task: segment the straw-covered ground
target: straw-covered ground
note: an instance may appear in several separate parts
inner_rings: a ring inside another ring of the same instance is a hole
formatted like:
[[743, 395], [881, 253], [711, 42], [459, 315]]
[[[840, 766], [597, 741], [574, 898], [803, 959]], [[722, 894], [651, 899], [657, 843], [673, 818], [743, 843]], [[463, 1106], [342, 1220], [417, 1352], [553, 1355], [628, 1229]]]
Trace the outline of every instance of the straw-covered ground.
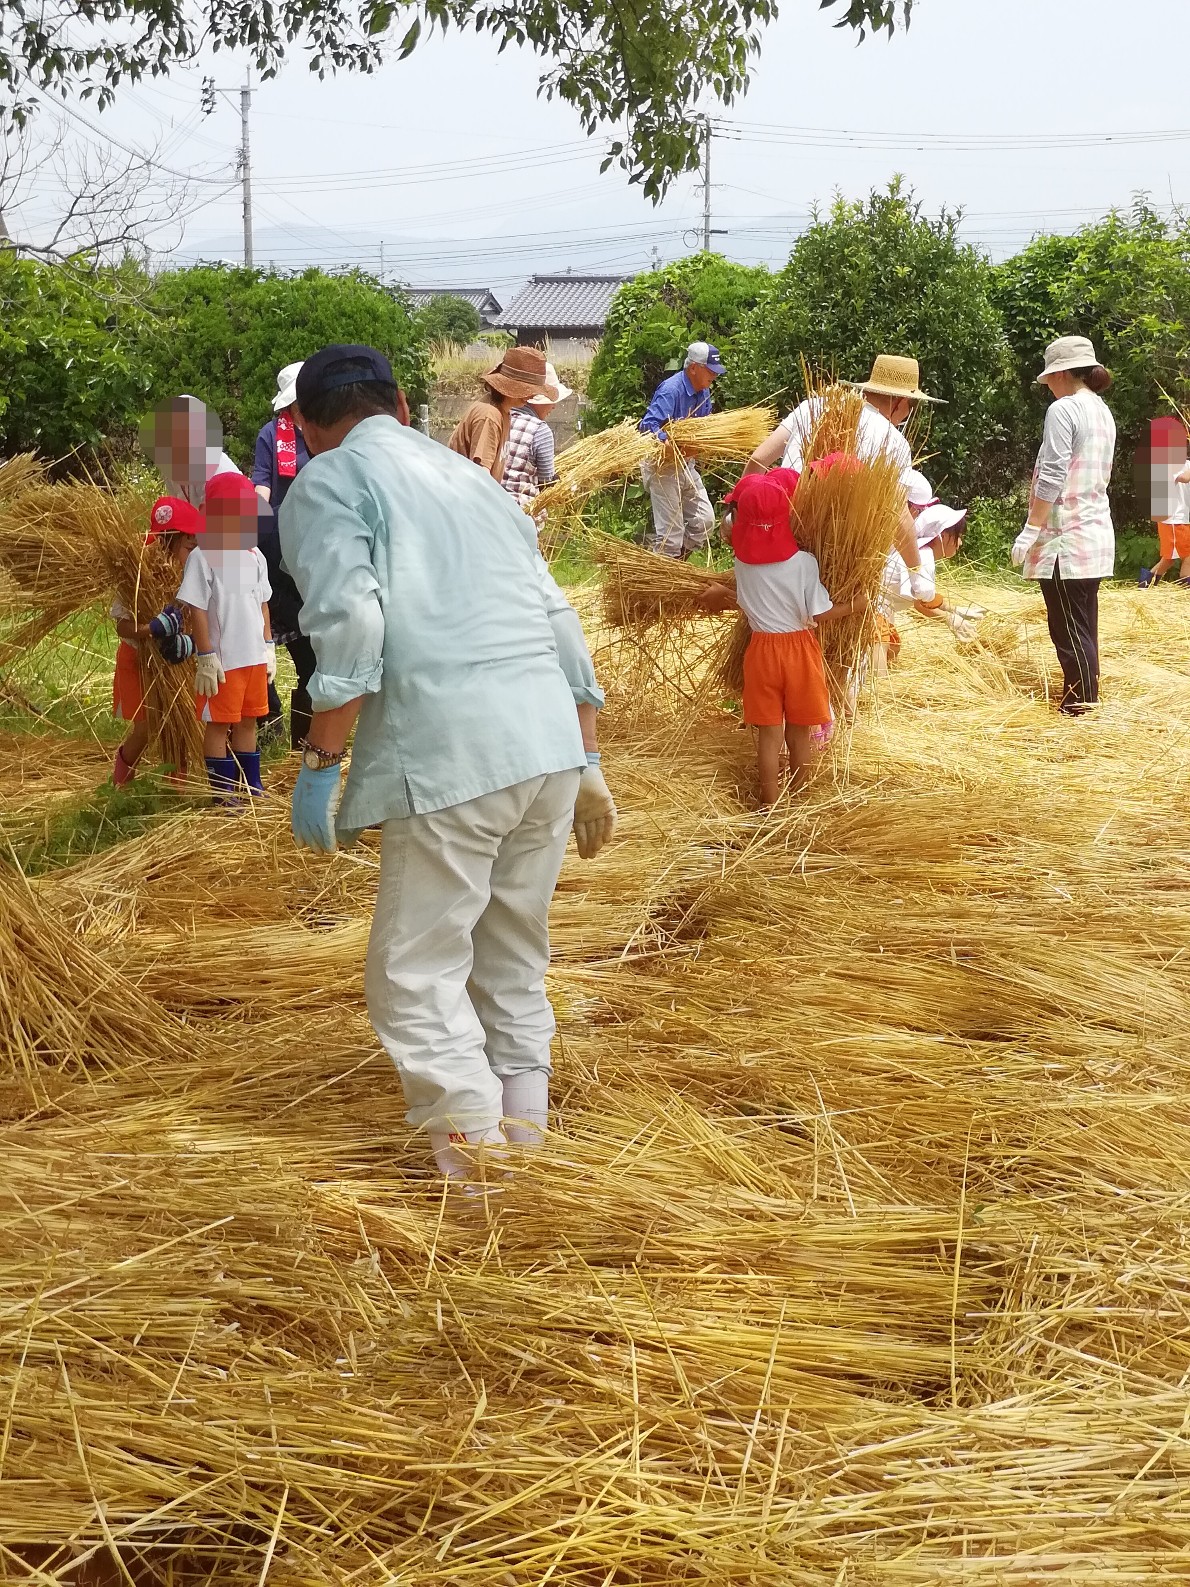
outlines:
[[[606, 767], [624, 815], [615, 845], [592, 865], [568, 860], [556, 908], [559, 1127], [547, 1147], [486, 1200], [442, 1196], [362, 1014], [360, 970], [377, 854], [371, 842], [328, 862], [292, 850], [283, 797], [254, 819], [188, 809], [141, 837], [30, 881], [0, 870], [2, 1383], [0, 1549], [4, 1580], [532, 1587], [704, 1583], [719, 1587], [1185, 1582], [1190, 1576], [1190, 892], [1186, 865], [1190, 601], [1175, 590], [1105, 594], [1105, 706], [1092, 720], [1063, 721], [1038, 696], [1048, 670], [1034, 594], [989, 589], [986, 647], [961, 655], [944, 628], [912, 620], [902, 663], [799, 805], [761, 822], [746, 814], [751, 742], [731, 716], [687, 704], [721, 619], [677, 633], [604, 637]], [[37, 748], [42, 785], [14, 780], [7, 739], [0, 814], [78, 787], [73, 757]]]

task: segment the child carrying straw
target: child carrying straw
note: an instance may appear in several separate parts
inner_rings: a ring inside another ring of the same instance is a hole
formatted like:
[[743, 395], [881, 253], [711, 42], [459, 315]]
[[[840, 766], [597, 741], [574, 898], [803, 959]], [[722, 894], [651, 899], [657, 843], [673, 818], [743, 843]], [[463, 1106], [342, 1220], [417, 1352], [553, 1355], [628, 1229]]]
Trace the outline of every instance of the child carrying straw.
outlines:
[[265, 560], [256, 543], [259, 499], [250, 481], [236, 473], [212, 477], [206, 489], [204, 546], [194, 548], [187, 559], [177, 599], [188, 607], [197, 654], [195, 679], [197, 716], [204, 725], [204, 753], [209, 781], [217, 799], [231, 804], [242, 780], [253, 797], [263, 796], [256, 719], [267, 714], [267, 687], [276, 675], [275, 647], [272, 641], [267, 604], [271, 592]]
[[800, 476], [790, 469], [776, 469], [767, 473], [744, 475], [725, 499], [730, 511], [722, 531], [734, 554], [737, 600], [753, 632], [744, 657], [743, 709], [746, 722], [757, 729], [757, 752], [762, 810], [775, 803], [780, 793], [780, 762], [783, 745], [788, 753], [792, 792], [805, 784], [812, 755], [812, 731], [832, 719], [823, 655], [815, 631], [818, 623], [853, 614], [858, 604], [835, 605], [820, 580], [817, 558], [797, 546], [791, 523], [791, 505]]
[[[181, 616], [169, 606], [147, 623], [137, 625], [132, 610], [117, 597], [110, 609], [118, 637], [113, 684], [113, 716], [131, 725], [115, 754], [111, 779], [116, 787], [126, 786], [135, 777], [135, 769], [149, 742], [149, 729], [141, 671], [140, 644], [154, 639], [166, 660], [177, 661], [185, 660], [190, 642], [182, 632]], [[146, 545], [155, 545], [178, 568], [185, 563], [204, 524], [200, 513], [182, 498], [161, 497], [152, 506]]]

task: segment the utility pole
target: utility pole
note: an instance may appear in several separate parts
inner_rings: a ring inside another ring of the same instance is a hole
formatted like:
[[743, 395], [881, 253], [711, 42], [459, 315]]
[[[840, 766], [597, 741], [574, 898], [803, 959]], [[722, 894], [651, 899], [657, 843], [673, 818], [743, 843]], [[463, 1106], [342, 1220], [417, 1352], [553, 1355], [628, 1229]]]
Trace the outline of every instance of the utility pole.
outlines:
[[712, 226], [711, 221], [711, 163], [712, 129], [710, 115], [703, 117], [703, 252], [709, 252], [711, 247]]
[[243, 194], [243, 242], [244, 266], [253, 267], [253, 234], [251, 180], [250, 134], [250, 105], [252, 92], [249, 78], [240, 91], [241, 125], [241, 145], [239, 153], [239, 160]]

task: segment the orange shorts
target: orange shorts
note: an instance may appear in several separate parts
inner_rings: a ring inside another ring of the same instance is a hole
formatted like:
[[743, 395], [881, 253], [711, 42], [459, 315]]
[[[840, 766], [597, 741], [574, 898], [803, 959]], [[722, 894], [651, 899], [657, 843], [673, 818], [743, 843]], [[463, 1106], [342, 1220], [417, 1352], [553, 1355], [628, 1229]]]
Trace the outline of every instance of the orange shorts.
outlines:
[[145, 722], [146, 714], [138, 651], [126, 641], [121, 641], [117, 648], [113, 681], [113, 715], [118, 720], [133, 722]]
[[1179, 560], [1190, 555], [1190, 524], [1175, 524], [1165, 521], [1159, 521], [1157, 525], [1160, 553], [1160, 557], [1165, 560]]
[[744, 657], [743, 709], [746, 722], [754, 726], [779, 726], [783, 724], [813, 726], [830, 721], [831, 713], [823, 659], [816, 635], [810, 629], [795, 632], [776, 634], [754, 632]]
[[245, 719], [256, 719], [268, 715], [267, 669], [264, 663], [230, 670], [215, 696], [209, 698], [201, 696], [196, 697], [196, 707], [198, 718], [201, 722], [233, 725]]

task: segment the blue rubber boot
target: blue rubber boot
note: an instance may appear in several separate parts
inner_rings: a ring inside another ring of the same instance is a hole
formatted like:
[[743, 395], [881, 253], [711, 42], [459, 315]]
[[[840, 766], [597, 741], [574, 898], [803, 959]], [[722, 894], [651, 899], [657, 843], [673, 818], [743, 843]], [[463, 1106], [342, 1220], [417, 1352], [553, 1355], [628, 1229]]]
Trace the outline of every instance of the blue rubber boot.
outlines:
[[261, 757], [259, 751], [235, 751], [234, 757], [243, 773], [243, 777], [249, 793], [254, 797], [264, 797], [264, 792], [261, 775]]
[[1149, 587], [1158, 581], [1156, 579], [1151, 569], [1143, 567], [1140, 570], [1138, 580], [1138, 587], [1144, 589]]
[[236, 797], [239, 787], [240, 774], [236, 761], [231, 755], [221, 757], [204, 757], [209, 780], [216, 804], [232, 807], [239, 802]]

